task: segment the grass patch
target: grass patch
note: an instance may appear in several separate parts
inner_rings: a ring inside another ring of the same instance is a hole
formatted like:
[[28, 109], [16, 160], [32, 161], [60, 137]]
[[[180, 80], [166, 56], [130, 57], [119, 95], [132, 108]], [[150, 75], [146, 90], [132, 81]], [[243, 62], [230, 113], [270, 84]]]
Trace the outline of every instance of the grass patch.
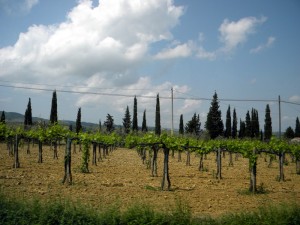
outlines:
[[12, 200], [0, 193], [0, 224], [64, 224], [133, 224], [166, 224], [217, 224], [272, 224], [300, 224], [300, 205], [295, 203], [264, 207], [259, 208], [255, 211], [235, 214], [227, 214], [217, 218], [213, 218], [209, 216], [203, 217], [193, 217], [188, 204], [180, 200], [177, 200], [175, 206], [168, 212], [157, 211], [152, 207], [146, 204], [140, 203], [134, 204], [128, 207], [125, 211], [121, 212], [120, 207], [116, 204], [99, 211], [94, 210], [79, 203], [64, 202], [61, 200], [48, 203], [42, 203], [36, 199], [31, 201], [12, 198]]

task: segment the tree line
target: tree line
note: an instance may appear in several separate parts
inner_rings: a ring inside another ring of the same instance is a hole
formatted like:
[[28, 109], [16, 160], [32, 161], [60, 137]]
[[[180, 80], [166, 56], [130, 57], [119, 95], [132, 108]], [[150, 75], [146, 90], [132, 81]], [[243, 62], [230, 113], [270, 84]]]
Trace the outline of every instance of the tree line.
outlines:
[[[270, 140], [273, 134], [271, 113], [269, 104], [266, 105], [265, 114], [264, 127], [263, 125], [264, 130], [260, 129], [258, 110], [253, 108], [246, 113], [245, 120], [240, 119], [239, 124], [239, 130], [236, 124], [238, 124], [236, 110], [234, 107], [231, 118], [231, 108], [229, 104], [226, 115], [225, 125], [222, 120], [222, 113], [220, 109], [217, 93], [215, 91], [204, 126], [206, 132], [210, 139], [214, 139], [218, 137], [233, 138], [252, 138], [264, 140]], [[178, 131], [180, 135], [185, 135], [183, 134], [198, 136], [205, 132], [201, 128], [201, 123], [199, 114], [194, 113], [191, 119], [187, 121], [184, 126], [183, 114], [180, 115], [179, 125], [179, 129]], [[133, 110], [133, 115], [132, 120], [128, 104], [127, 106], [124, 115], [122, 119], [123, 123], [123, 132], [126, 134], [139, 131], [137, 109], [137, 99], [135, 95], [134, 99]], [[57, 107], [57, 95], [54, 89], [52, 96], [50, 116], [49, 120], [52, 125], [58, 122]], [[154, 130], [157, 135], [161, 135], [160, 106], [159, 93], [156, 97], [155, 122], [155, 126]], [[295, 130], [290, 126], [287, 128], [284, 134], [286, 138], [300, 137], [300, 124], [299, 119], [297, 116], [296, 121]], [[27, 128], [33, 125], [32, 116], [31, 98], [30, 97], [24, 115], [24, 127]], [[104, 124], [106, 132], [110, 133], [114, 131], [115, 129], [114, 119], [112, 115], [107, 114]], [[76, 124], [76, 133], [79, 133], [83, 128], [81, 124], [81, 108], [79, 108], [77, 113]], [[142, 123], [141, 132], [147, 132], [148, 130], [146, 115], [146, 109], [144, 109]], [[2, 111], [0, 122], [5, 123], [5, 112]], [[102, 124], [100, 119], [99, 124], [99, 130], [102, 131]], [[72, 130], [73, 126], [70, 126], [70, 130]]]

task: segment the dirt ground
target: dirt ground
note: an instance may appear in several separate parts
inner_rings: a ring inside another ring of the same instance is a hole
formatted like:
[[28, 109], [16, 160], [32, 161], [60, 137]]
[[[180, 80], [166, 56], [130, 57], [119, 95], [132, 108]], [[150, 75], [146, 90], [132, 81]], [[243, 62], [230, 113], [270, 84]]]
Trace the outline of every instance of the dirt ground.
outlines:
[[283, 202], [300, 202], [300, 175], [295, 174], [296, 166], [288, 157], [289, 164], [284, 166], [285, 182], [275, 181], [279, 174], [278, 161], [274, 161], [272, 167], [268, 168], [264, 156], [259, 157], [257, 171], [257, 184], [263, 188], [268, 193], [253, 195], [245, 193], [249, 186], [249, 177], [248, 160], [241, 157], [235, 162], [233, 167], [228, 166], [229, 157], [222, 158], [222, 174], [223, 178], [219, 183], [214, 177], [216, 166], [214, 154], [210, 154], [204, 162], [205, 172], [198, 172], [199, 158], [191, 154], [191, 166], [185, 166], [186, 155], [182, 153], [182, 161], [178, 162], [176, 153], [174, 158], [170, 157], [169, 167], [172, 191], [159, 191], [162, 177], [163, 154], [160, 150], [158, 157], [158, 177], [151, 177], [151, 171], [143, 164], [136, 151], [122, 148], [115, 150], [95, 166], [89, 163], [90, 173], [84, 174], [79, 171], [81, 160], [81, 151], [72, 155], [72, 174], [74, 184], [70, 186], [60, 184], [64, 174], [64, 145], [59, 148], [58, 159], [53, 159], [53, 152], [48, 145], [43, 147], [43, 163], [38, 163], [38, 152], [37, 145], [31, 148], [31, 155], [26, 154], [26, 150], [21, 148], [19, 155], [21, 168], [13, 169], [13, 157], [8, 155], [6, 145], [0, 143], [0, 185], [1, 191], [8, 195], [30, 199], [35, 198], [47, 201], [53, 201], [54, 199], [69, 200], [82, 203], [98, 209], [105, 208], [112, 204], [118, 204], [122, 210], [134, 203], [145, 203], [159, 210], [169, 210], [180, 200], [187, 203], [194, 215], [206, 215], [217, 216], [225, 213], [252, 210], [261, 206]]

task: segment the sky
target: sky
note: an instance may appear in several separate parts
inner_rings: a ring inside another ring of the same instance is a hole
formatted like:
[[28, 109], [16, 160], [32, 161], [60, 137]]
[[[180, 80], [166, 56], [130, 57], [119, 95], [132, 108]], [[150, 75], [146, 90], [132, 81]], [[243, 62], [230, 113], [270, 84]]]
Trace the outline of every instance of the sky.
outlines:
[[[296, 0], [172, 0], [64, 0], [0, 0], [0, 111], [24, 113], [30, 97], [33, 116], [49, 119], [53, 89], [57, 91], [59, 119], [76, 120], [78, 108], [81, 107], [82, 121], [97, 123], [105, 120], [108, 113], [114, 117], [115, 124], [121, 124], [127, 105], [133, 116], [133, 99], [137, 95], [138, 115], [138, 123], [141, 127], [143, 113], [146, 109], [147, 126], [154, 126], [156, 95], [160, 96], [161, 122], [162, 128], [170, 128], [172, 123], [172, 112], [171, 89], [173, 88], [173, 107], [174, 129], [178, 129], [180, 115], [183, 114], [184, 123], [191, 119], [194, 113], [199, 114], [203, 130], [213, 94], [217, 93], [224, 124], [228, 107], [236, 110], [238, 121], [245, 120], [246, 113], [254, 108], [259, 112], [260, 128], [263, 131], [266, 105], [270, 104], [273, 130], [279, 131], [279, 114], [281, 114], [281, 128], [283, 133], [288, 126], [295, 128], [296, 117], [300, 117], [300, 27], [300, 1]], [[281, 100], [279, 109], [279, 95]]]

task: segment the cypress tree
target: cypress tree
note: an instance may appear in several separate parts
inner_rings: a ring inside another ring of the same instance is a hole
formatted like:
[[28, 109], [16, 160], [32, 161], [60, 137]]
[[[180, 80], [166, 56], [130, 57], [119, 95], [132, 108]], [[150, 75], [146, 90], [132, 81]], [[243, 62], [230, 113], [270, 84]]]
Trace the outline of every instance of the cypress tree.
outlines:
[[232, 130], [231, 123], [231, 113], [230, 106], [229, 104], [228, 109], [226, 115], [226, 127], [224, 135], [226, 138], [230, 138], [231, 136], [231, 128]]
[[219, 109], [219, 104], [218, 99], [216, 91], [213, 96], [213, 97], [209, 111], [207, 115], [207, 118], [205, 126], [208, 131], [208, 132], [210, 136], [212, 140], [213, 139], [223, 134], [223, 131], [224, 127], [223, 122], [221, 118], [221, 112]]
[[123, 120], [124, 133], [125, 132], [127, 135], [130, 131], [131, 123], [131, 117], [128, 106], [127, 106]]
[[106, 121], [105, 120], [104, 125], [106, 126], [106, 130], [109, 134], [110, 133], [114, 130], [114, 121], [113, 116], [112, 116], [109, 114], [107, 114]]
[[293, 136], [297, 137], [300, 137], [300, 124], [298, 116], [296, 119], [295, 131], [295, 135]]
[[138, 125], [137, 110], [137, 100], [135, 95], [134, 99], [134, 103], [133, 114], [132, 129], [134, 131], [138, 131]]
[[232, 138], [234, 138], [234, 140], [237, 136], [237, 120], [236, 111], [234, 107], [233, 113], [233, 117], [232, 130]]
[[30, 97], [27, 105], [27, 108], [25, 112], [24, 123], [24, 125], [30, 125], [34, 124], [32, 122], [32, 111], [31, 104], [31, 100]]
[[99, 121], [99, 132], [103, 131], [102, 130], [102, 124], [100, 119]]
[[4, 125], [6, 121], [5, 120], [5, 113], [6, 112], [2, 111], [0, 122], [0, 123], [4, 123]]
[[53, 124], [57, 123], [58, 119], [57, 112], [57, 100], [56, 89], [53, 93], [52, 100], [51, 108], [50, 119], [50, 123]]
[[251, 138], [259, 138], [260, 133], [259, 124], [258, 111], [256, 109], [252, 108], [251, 113]]
[[244, 138], [246, 135], [245, 136], [246, 132], [246, 125], [244, 121], [240, 120], [240, 124], [239, 135], [238, 137], [240, 138]]
[[199, 135], [200, 133], [200, 126], [201, 126], [199, 114], [198, 117], [195, 112], [191, 120], [187, 122], [186, 126], [185, 127], [186, 133], [194, 134], [195, 135]]
[[156, 135], [160, 135], [161, 133], [161, 129], [160, 114], [160, 107], [159, 94], [157, 94], [156, 103], [156, 107], [155, 122], [155, 133]]
[[286, 130], [284, 134], [285, 137], [289, 139], [291, 139], [295, 137], [295, 133], [293, 129], [289, 126]]
[[272, 123], [270, 109], [269, 104], [266, 105], [265, 115], [265, 119], [264, 132], [264, 136], [265, 140], [270, 140], [272, 136]]
[[76, 122], [76, 131], [77, 135], [82, 129], [81, 120], [81, 108], [78, 109], [78, 110]]
[[145, 109], [143, 115], [142, 128], [142, 132], [147, 132], [148, 130], [146, 120], [146, 111]]
[[181, 114], [180, 117], [179, 130], [179, 134], [183, 135], [184, 133], [184, 129], [183, 118], [183, 114]]
[[251, 119], [249, 111], [249, 109], [246, 114], [245, 123], [245, 137], [251, 137], [252, 130], [251, 123]]

